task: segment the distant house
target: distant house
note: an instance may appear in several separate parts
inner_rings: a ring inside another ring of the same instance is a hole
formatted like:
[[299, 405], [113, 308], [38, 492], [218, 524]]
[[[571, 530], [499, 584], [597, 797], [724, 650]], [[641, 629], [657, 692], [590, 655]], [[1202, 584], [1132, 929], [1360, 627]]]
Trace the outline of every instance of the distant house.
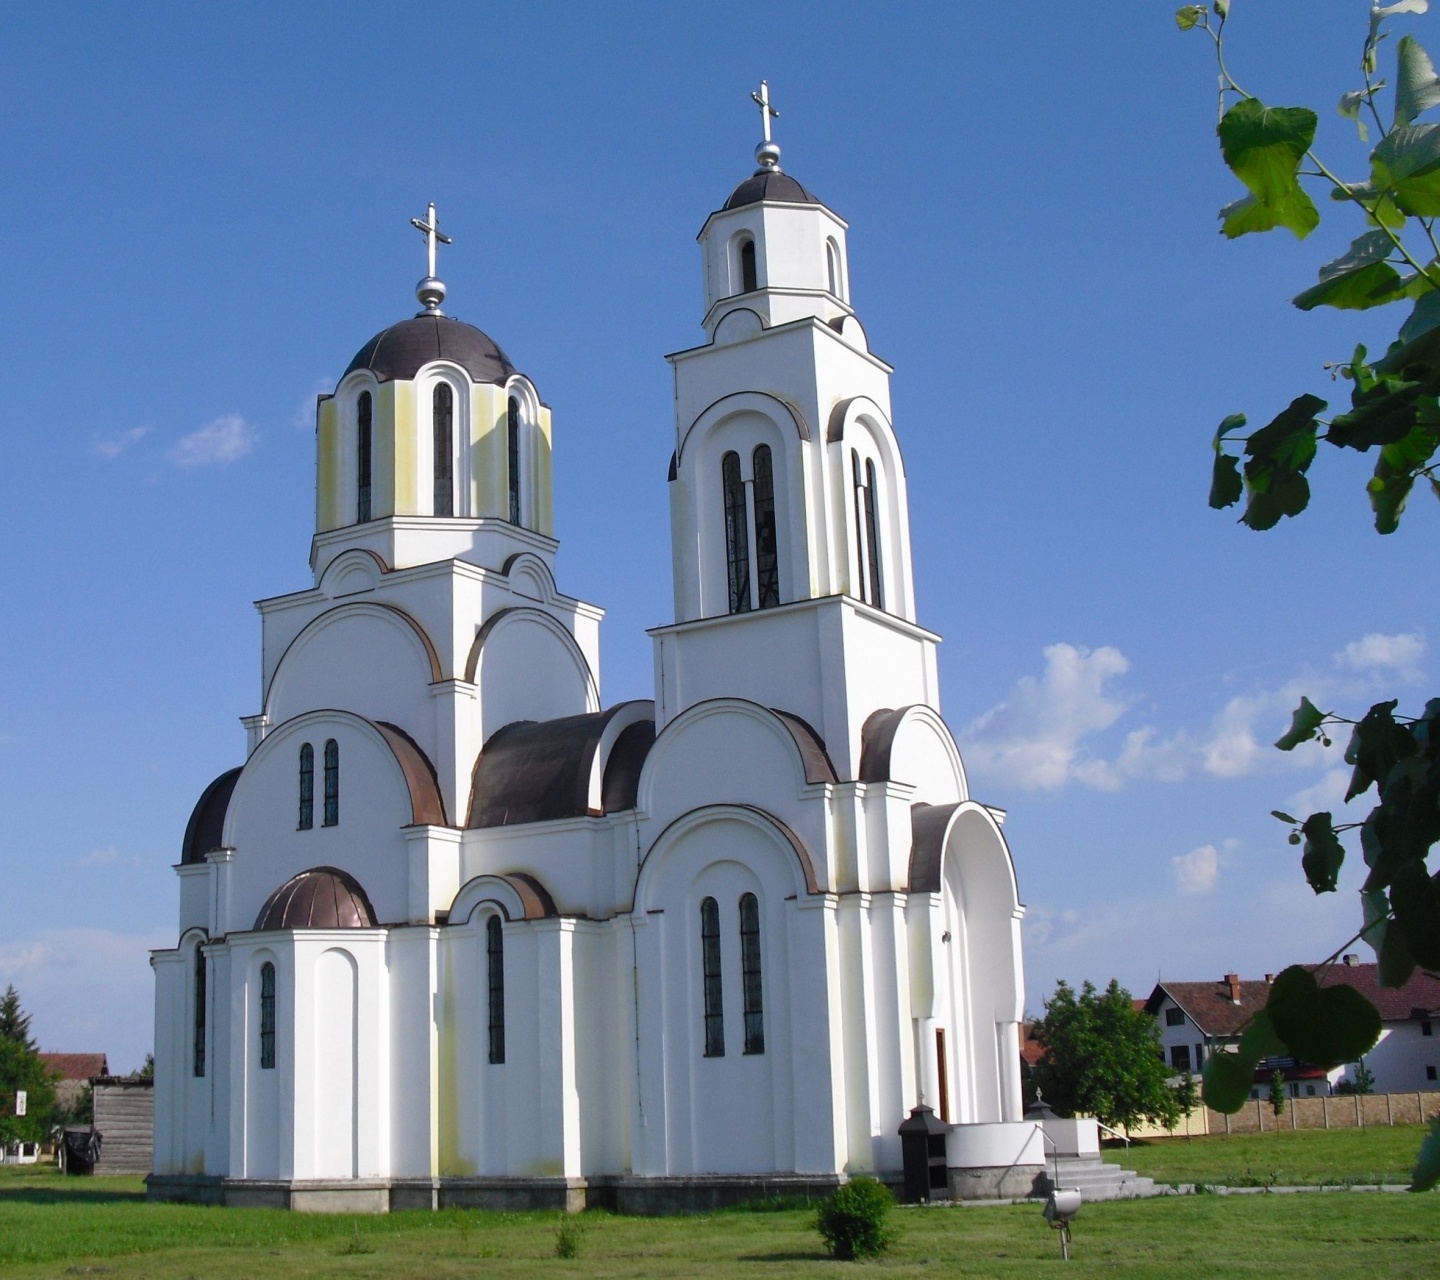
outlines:
[[61, 1108], [68, 1109], [74, 1106], [92, 1076], [109, 1076], [107, 1055], [103, 1053], [55, 1053], [43, 1052], [38, 1055], [41, 1060], [58, 1078], [56, 1085], [56, 1101]]
[[[1380, 988], [1377, 964], [1361, 964], [1356, 955], [1348, 955], [1320, 978], [1321, 986], [1351, 985], [1375, 1004], [1382, 1016], [1381, 1040], [1365, 1058], [1376, 1092], [1403, 1092], [1440, 1089], [1440, 1038], [1434, 1029], [1440, 1021], [1440, 980], [1417, 971], [1403, 989]], [[1244, 980], [1230, 972], [1218, 982], [1158, 982], [1144, 1005], [1146, 1012], [1157, 1019], [1164, 1058], [1175, 1072], [1198, 1071], [1210, 1053], [1236, 1048], [1243, 1026], [1267, 1004], [1273, 973], [1260, 980]], [[1288, 1057], [1265, 1058], [1256, 1069], [1252, 1096], [1260, 1096], [1268, 1087], [1275, 1070], [1282, 1070], [1291, 1096], [1316, 1096], [1334, 1092], [1343, 1081], [1353, 1079], [1356, 1063], [1327, 1070]]]

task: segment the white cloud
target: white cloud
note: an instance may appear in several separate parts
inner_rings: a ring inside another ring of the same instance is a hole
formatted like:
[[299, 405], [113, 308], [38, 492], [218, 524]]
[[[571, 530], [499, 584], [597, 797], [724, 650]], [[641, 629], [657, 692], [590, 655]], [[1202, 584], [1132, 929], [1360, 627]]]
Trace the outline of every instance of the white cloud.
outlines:
[[107, 436], [95, 436], [92, 442], [92, 452], [105, 459], [112, 459], [118, 456], [131, 446], [149, 434], [150, 428], [146, 426], [138, 426], [121, 433]]
[[1128, 671], [1130, 663], [1118, 649], [1106, 646], [1093, 651], [1061, 642], [1044, 649], [1046, 668], [1042, 677], [1023, 676], [1006, 699], [973, 721], [961, 735], [966, 757], [991, 776], [1025, 788], [1055, 789], [1074, 779], [1101, 789], [1112, 789], [1120, 783], [1111, 765], [1081, 749], [1082, 740], [1113, 725], [1126, 710], [1126, 704], [1107, 693], [1106, 682]]
[[1220, 854], [1212, 843], [1197, 847], [1186, 854], [1173, 856], [1171, 860], [1176, 880], [1181, 891], [1187, 894], [1207, 894], [1215, 888], [1220, 868]]
[[77, 859], [80, 866], [99, 866], [113, 863], [119, 860], [120, 855], [116, 846], [111, 845], [95, 849]]
[[170, 452], [170, 460], [177, 466], [184, 468], [211, 465], [225, 465], [235, 461], [252, 451], [256, 441], [256, 434], [240, 415], [230, 414], [221, 417], [181, 438]]
[[[1286, 810], [1302, 820], [1312, 813], [1324, 811], [1339, 815], [1345, 807], [1345, 796], [1353, 771], [1348, 767], [1336, 767], [1330, 769], [1313, 785], [1295, 793], [1286, 801]], [[1363, 800], [1364, 796], [1355, 798], [1357, 803]], [[1373, 803], [1373, 792], [1368, 803]]]
[[1344, 650], [1334, 656], [1335, 663], [1346, 669], [1366, 674], [1377, 672], [1392, 673], [1408, 680], [1419, 677], [1419, 663], [1426, 653], [1427, 643], [1422, 632], [1392, 634], [1372, 633], [1347, 645]]
[[292, 424], [297, 430], [314, 430], [316, 426], [316, 405], [318, 396], [332, 393], [335, 388], [334, 380], [321, 377], [314, 380], [310, 392], [301, 400], [293, 417]]

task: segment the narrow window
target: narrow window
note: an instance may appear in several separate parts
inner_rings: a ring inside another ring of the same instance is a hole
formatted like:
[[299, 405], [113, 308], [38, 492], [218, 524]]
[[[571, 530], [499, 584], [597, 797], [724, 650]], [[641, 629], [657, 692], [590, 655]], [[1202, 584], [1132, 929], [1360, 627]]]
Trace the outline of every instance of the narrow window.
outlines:
[[488, 918], [486, 929], [487, 937], [488, 982], [489, 1006], [488, 1013], [489, 1063], [502, 1064], [505, 1060], [504, 962], [503, 947], [503, 932], [500, 918], [496, 914]]
[[772, 457], [770, 448], [762, 443], [753, 452], [755, 538], [757, 566], [758, 606], [762, 609], [778, 605], [780, 601]]
[[435, 388], [433, 398], [433, 447], [434, 481], [433, 514], [437, 516], [453, 516], [453, 395], [448, 383], [440, 383]]
[[509, 499], [509, 522], [517, 525], [521, 523], [521, 504], [520, 500], [521, 486], [520, 463], [520, 408], [518, 399], [512, 396], [508, 402], [507, 447]]
[[360, 395], [357, 407], [357, 522], [366, 522], [372, 519], [372, 397], [368, 390]]
[[339, 783], [338, 745], [335, 739], [328, 739], [324, 747], [324, 803], [323, 826], [333, 826], [338, 825]]
[[1173, 1007], [1166, 1010], [1166, 1026], [1183, 1026], [1185, 1022], [1185, 1015], [1182, 1009], [1178, 1007]]
[[198, 944], [195, 951], [193, 1049], [193, 1076], [203, 1077], [206, 1071], [207, 981], [206, 957]]
[[1171, 1065], [1175, 1070], [1188, 1072], [1191, 1068], [1191, 1058], [1189, 1045], [1177, 1045], [1171, 1047]]
[[827, 241], [826, 249], [828, 284], [829, 292], [836, 297], [840, 297], [838, 262], [836, 247], [833, 241]]
[[862, 474], [858, 452], [852, 449], [853, 500], [856, 537], [857, 570], [856, 595], [862, 601], [867, 600], [865, 560], [865, 536]]
[[936, 1054], [939, 1096], [939, 1113], [941, 1121], [949, 1124], [950, 1116], [948, 1071], [944, 1028], [936, 1028]]
[[740, 292], [745, 293], [756, 291], [758, 287], [757, 280], [755, 243], [747, 238], [740, 247], [741, 286]]
[[276, 1014], [275, 1004], [276, 998], [275, 966], [268, 961], [260, 966], [260, 1069], [271, 1069], [275, 1067]]
[[1421, 1020], [1421, 1034], [1428, 1037], [1433, 1035], [1433, 1022], [1430, 1020]]
[[739, 901], [744, 1020], [744, 1055], [763, 1054], [765, 1047], [764, 1041], [760, 930], [757, 897], [751, 893], [745, 893]]
[[299, 756], [299, 807], [298, 828], [304, 830], [313, 829], [314, 789], [314, 754], [312, 744], [306, 743], [301, 746]]
[[869, 566], [870, 593], [869, 602], [879, 609], [884, 609], [884, 591], [880, 552], [876, 471], [873, 460], [866, 460], [865, 506], [866, 522], [866, 542]]
[[729, 613], [748, 612], [751, 608], [749, 552], [745, 487], [741, 478], [739, 455], [732, 451], [722, 457], [722, 473], [729, 604]]
[[708, 897], [702, 901], [700, 910], [702, 955], [705, 1043], [704, 1057], [720, 1057], [725, 1055], [722, 998], [720, 934], [718, 904], [714, 898]]

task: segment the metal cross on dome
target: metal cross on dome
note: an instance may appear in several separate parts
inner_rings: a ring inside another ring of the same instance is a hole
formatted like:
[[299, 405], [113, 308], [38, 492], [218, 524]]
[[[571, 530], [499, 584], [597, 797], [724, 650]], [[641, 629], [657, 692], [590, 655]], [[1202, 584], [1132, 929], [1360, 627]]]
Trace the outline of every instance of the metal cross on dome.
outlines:
[[436, 278], [436, 267], [437, 241], [448, 245], [452, 243], [452, 238], [439, 231], [435, 204], [431, 201], [428, 206], [428, 214], [425, 220], [412, 217], [411, 224], [426, 236], [428, 252], [428, 278]]
[[751, 95], [752, 99], [761, 109], [763, 137], [765, 143], [771, 143], [771, 117], [777, 117], [780, 113], [770, 104], [767, 80], [762, 80], [761, 85], [758, 91], [752, 91]]

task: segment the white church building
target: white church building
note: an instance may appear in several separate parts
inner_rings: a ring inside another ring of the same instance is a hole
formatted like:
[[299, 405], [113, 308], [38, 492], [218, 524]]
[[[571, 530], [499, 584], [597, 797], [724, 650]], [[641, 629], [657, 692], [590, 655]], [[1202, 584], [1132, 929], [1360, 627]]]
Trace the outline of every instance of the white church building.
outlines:
[[244, 761], [204, 790], [183, 837], [176, 944], [151, 956], [156, 979], [154, 1198], [320, 1209], [466, 1205], [677, 1210], [779, 1192], [820, 1193], [858, 1172], [899, 1180], [902, 1120], [921, 1103], [950, 1124], [947, 1165], [976, 1194], [1023, 1194], [1044, 1159], [1034, 1124], [1021, 1120], [1022, 909], [999, 811], [971, 799], [960, 755], [940, 713], [935, 636], [916, 620], [904, 465], [889, 403], [890, 366], [872, 353], [850, 298], [846, 222], [780, 168], [766, 107], [759, 166], [700, 228], [704, 340], [671, 356], [676, 419], [669, 464], [674, 620], [653, 630], [655, 698], [606, 706], [600, 687], [599, 608], [563, 594], [555, 570], [551, 408], [490, 336], [443, 313], [434, 208], [425, 222], [431, 269], [416, 291], [424, 308], [367, 341], [318, 408], [313, 586], [262, 601], [262, 681]]

